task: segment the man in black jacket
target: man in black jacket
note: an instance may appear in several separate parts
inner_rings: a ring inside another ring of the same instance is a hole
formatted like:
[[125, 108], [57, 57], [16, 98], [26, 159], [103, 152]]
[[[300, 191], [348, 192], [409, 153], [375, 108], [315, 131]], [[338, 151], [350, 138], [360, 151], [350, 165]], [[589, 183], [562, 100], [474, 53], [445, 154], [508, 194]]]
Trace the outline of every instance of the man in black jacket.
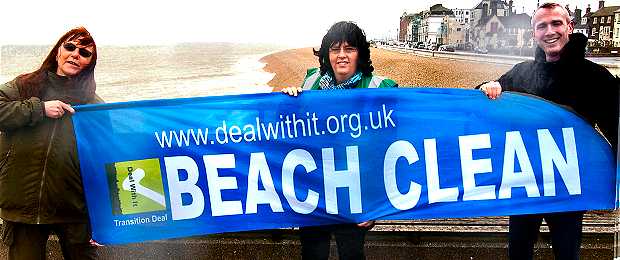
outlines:
[[[617, 151], [618, 125], [618, 84], [613, 76], [603, 67], [584, 58], [585, 47], [587, 43], [587, 37], [581, 34], [572, 34], [573, 26], [568, 13], [560, 4], [549, 3], [539, 6], [532, 19], [535, 40], [538, 46], [534, 61], [528, 61], [516, 65], [496, 82], [485, 83], [479, 88], [491, 99], [497, 99], [503, 91], [514, 91], [538, 96], [573, 110], [594, 126], [597, 126], [613, 147]], [[543, 217], [550, 228], [555, 259], [578, 259], [580, 252], [583, 212], [564, 212], [558, 213], [511, 216], [509, 223], [509, 255], [511, 259], [533, 259], [533, 246], [537, 239]]]

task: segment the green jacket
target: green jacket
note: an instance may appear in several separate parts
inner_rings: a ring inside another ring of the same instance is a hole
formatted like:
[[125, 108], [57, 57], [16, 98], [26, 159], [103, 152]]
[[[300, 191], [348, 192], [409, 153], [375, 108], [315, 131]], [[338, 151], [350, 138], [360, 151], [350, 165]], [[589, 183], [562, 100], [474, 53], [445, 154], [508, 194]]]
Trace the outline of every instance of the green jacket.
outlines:
[[87, 222], [87, 212], [85, 204], [73, 126], [70, 113], [66, 113], [60, 119], [53, 119], [45, 116], [43, 102], [69, 96], [80, 91], [70, 79], [49, 72], [45, 89], [41, 99], [34, 97], [21, 101], [15, 80], [0, 86], [0, 217], [5, 220], [30, 224], [77, 223]]
[[[390, 88], [399, 86], [394, 81], [388, 78], [377, 76], [362, 76], [362, 77], [358, 84], [355, 88]], [[302, 84], [302, 88], [306, 90], [320, 90], [319, 83], [321, 77], [319, 68], [312, 68], [307, 70], [307, 73], [304, 80]]]

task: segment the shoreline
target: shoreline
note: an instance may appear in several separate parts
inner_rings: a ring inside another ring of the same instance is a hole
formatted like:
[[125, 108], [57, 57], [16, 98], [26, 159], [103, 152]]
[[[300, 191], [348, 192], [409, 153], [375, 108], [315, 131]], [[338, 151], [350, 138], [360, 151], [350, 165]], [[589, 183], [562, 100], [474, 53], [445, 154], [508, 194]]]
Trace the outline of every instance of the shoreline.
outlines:
[[[513, 66], [509, 65], [502, 65], [468, 61], [462, 61], [418, 56], [375, 48], [371, 48], [371, 59], [375, 70], [373, 74], [390, 78], [394, 80], [402, 87], [428, 87], [451, 88], [472, 88], [485, 81], [495, 80]], [[275, 92], [286, 86], [300, 86], [304, 78], [307, 68], [318, 67], [318, 60], [312, 53], [312, 47], [291, 49], [270, 54], [261, 58], [260, 62], [265, 63], [264, 71], [275, 74], [268, 84]]]
[[272, 91], [279, 91], [281, 88], [291, 86], [300, 86], [304, 78], [307, 69], [309, 68], [318, 66], [318, 62], [312, 53], [312, 47], [307, 47], [305, 48], [289, 49], [272, 53], [259, 59], [259, 61], [266, 65], [262, 68], [265, 72], [274, 74], [273, 78], [266, 84], [274, 89]]

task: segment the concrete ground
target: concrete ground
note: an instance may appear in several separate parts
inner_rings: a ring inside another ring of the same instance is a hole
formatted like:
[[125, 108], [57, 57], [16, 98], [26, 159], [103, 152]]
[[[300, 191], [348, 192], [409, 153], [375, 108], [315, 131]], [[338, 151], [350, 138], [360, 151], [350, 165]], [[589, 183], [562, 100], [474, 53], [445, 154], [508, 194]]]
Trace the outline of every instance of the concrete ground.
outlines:
[[[503, 217], [490, 217], [492, 218], [423, 220], [407, 221], [380, 221], [367, 236], [366, 251], [367, 259], [445, 259], [456, 260], [487, 259], [492, 260], [507, 259], [507, 219]], [[182, 239], [175, 239], [123, 245], [102, 247], [98, 249], [99, 259], [169, 259], [173, 260], [196, 259], [300, 259], [300, 245], [297, 229], [274, 230], [220, 234]], [[584, 232], [581, 259], [612, 259], [614, 240], [614, 223], [612, 213], [594, 213], [586, 214], [584, 221]], [[535, 247], [535, 259], [553, 259], [548, 229], [543, 226], [539, 240]], [[48, 243], [48, 259], [62, 259], [57, 239], [53, 236]], [[7, 259], [7, 248], [0, 245], [0, 259]], [[335, 244], [332, 240], [331, 255], [332, 259], [336, 259], [337, 253]]]

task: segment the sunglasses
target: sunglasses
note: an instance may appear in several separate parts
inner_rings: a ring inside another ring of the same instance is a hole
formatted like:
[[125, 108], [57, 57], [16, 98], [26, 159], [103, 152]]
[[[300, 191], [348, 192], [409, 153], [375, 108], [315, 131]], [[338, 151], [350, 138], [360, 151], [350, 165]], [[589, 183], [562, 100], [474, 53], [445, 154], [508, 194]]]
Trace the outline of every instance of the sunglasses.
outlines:
[[69, 43], [64, 43], [63, 46], [64, 49], [70, 52], [72, 52], [76, 49], [79, 49], [79, 55], [85, 58], [91, 57], [93, 53], [84, 48], [78, 48], [75, 44], [68, 42]]

